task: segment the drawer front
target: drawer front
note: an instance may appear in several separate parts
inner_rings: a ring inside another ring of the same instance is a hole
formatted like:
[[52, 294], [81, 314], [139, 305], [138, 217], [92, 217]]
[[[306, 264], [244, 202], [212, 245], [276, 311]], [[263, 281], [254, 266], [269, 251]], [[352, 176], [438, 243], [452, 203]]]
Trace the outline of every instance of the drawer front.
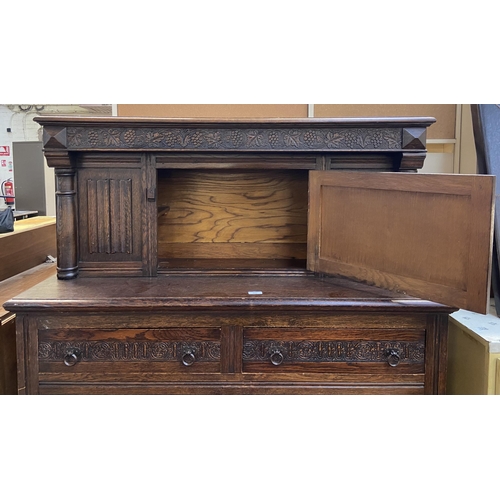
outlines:
[[367, 381], [390, 382], [407, 380], [423, 384], [423, 376], [425, 365], [425, 330], [359, 329], [275, 328], [245, 328], [243, 344], [243, 369], [244, 373], [281, 374], [303, 373], [333, 374], [337, 380], [349, 380], [350, 373], [357, 382], [364, 373]]
[[323, 326], [306, 327], [232, 326], [182, 326], [138, 328], [84, 328], [56, 325], [54, 321], [45, 321], [43, 327], [38, 329], [38, 355], [38, 390], [40, 394], [89, 393], [236, 393], [273, 393], [407, 394], [424, 393], [426, 381], [426, 330], [422, 328], [331, 328]]
[[220, 340], [221, 328], [166, 328], [164, 329], [133, 329], [107, 330], [89, 329], [43, 330], [39, 332], [38, 351], [40, 382], [49, 381], [105, 381], [140, 382], [168, 380], [173, 375], [189, 378], [193, 374], [220, 372], [221, 345]]

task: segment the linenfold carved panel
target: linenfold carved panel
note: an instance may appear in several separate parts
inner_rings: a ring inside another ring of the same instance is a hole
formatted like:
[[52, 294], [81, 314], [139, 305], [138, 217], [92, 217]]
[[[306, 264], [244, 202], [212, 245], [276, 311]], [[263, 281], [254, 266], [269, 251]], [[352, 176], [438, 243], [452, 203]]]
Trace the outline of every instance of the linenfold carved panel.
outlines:
[[[87, 192], [89, 216], [88, 224], [89, 244], [89, 253], [128, 253], [132, 253], [132, 179], [88, 179], [87, 184]], [[109, 217], [111, 213], [116, 214], [114, 218]]]
[[141, 170], [132, 163], [130, 168], [122, 168], [121, 164], [115, 165], [111, 162], [99, 161], [94, 164], [88, 162], [77, 171], [78, 182], [77, 186], [78, 204], [78, 249], [79, 269], [93, 269], [102, 266], [115, 266], [115, 272], [136, 274], [142, 272], [142, 252], [144, 246], [142, 224], [142, 210], [141, 203], [143, 192]]
[[67, 148], [72, 149], [98, 149], [105, 150], [128, 149], [187, 150], [202, 150], [215, 151], [220, 150], [243, 151], [299, 151], [366, 150], [394, 150], [402, 148], [402, 133], [400, 128], [338, 128], [310, 127], [306, 129], [298, 128], [189, 128], [174, 127], [168, 128], [155, 127], [133, 128], [106, 128], [68, 127], [67, 132]]

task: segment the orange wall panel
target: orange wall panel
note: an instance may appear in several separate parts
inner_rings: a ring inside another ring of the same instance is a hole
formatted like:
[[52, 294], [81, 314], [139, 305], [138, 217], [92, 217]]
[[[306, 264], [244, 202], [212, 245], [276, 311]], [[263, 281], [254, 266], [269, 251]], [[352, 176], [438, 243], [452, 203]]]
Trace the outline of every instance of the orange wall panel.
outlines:
[[[205, 118], [306, 118], [308, 113], [308, 104], [303, 104], [117, 104], [118, 116], [133, 117]], [[455, 139], [456, 104], [318, 104], [314, 104], [314, 116], [319, 118], [325, 117], [404, 116], [434, 116], [438, 121], [428, 129], [428, 139]]]
[[139, 117], [161, 117], [184, 118], [302, 118], [307, 117], [307, 104], [198, 104], [118, 104], [118, 116]]
[[433, 116], [437, 121], [428, 130], [427, 139], [455, 139], [456, 104], [358, 104], [354, 105], [344, 104], [314, 104], [314, 117], [354, 117], [395, 116]]

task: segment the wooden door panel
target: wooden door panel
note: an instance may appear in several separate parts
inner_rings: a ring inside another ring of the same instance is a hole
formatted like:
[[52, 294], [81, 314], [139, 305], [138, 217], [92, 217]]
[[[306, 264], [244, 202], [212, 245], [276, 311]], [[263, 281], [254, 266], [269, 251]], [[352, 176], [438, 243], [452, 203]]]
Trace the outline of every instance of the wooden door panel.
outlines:
[[115, 162], [106, 157], [84, 158], [78, 171], [79, 249], [79, 266], [81, 274], [143, 275], [143, 258], [146, 227], [143, 215], [142, 202], [144, 194], [142, 160], [138, 155], [129, 159], [120, 158]]
[[427, 174], [366, 174], [327, 171], [310, 173], [310, 204], [308, 243], [308, 268], [313, 271], [341, 275], [367, 282], [392, 290], [402, 291], [413, 296], [483, 313], [487, 310], [491, 256], [493, 196], [494, 177]]

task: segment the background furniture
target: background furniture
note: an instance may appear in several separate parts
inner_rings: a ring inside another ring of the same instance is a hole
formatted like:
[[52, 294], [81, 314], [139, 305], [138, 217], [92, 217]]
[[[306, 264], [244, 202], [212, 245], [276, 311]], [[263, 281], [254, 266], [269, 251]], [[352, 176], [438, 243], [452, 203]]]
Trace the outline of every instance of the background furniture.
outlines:
[[38, 265], [45, 262], [47, 255], [56, 255], [56, 217], [41, 216], [18, 220], [15, 220], [14, 227], [14, 232], [8, 233], [0, 234], [0, 281], [4, 280]]
[[0, 234], [0, 394], [17, 394], [17, 372], [15, 330], [15, 314], [6, 310], [2, 305], [6, 301], [44, 280], [56, 272], [56, 264], [44, 263], [48, 255], [56, 255], [56, 231], [54, 217], [35, 217], [30, 219], [16, 220], [14, 224], [14, 232], [10, 233]]
[[[0, 305], [0, 394], [14, 395], [18, 392], [17, 373], [16, 340], [16, 333], [15, 314], [6, 310], [3, 306]], [[28, 270], [0, 282], [0, 304], [45, 280], [56, 273], [56, 267], [55, 263], [43, 263]]]
[[468, 395], [475, 395], [500, 394], [500, 319], [492, 314], [484, 315], [464, 310], [460, 310], [452, 314], [450, 318], [449, 357], [447, 390], [449, 394]]

